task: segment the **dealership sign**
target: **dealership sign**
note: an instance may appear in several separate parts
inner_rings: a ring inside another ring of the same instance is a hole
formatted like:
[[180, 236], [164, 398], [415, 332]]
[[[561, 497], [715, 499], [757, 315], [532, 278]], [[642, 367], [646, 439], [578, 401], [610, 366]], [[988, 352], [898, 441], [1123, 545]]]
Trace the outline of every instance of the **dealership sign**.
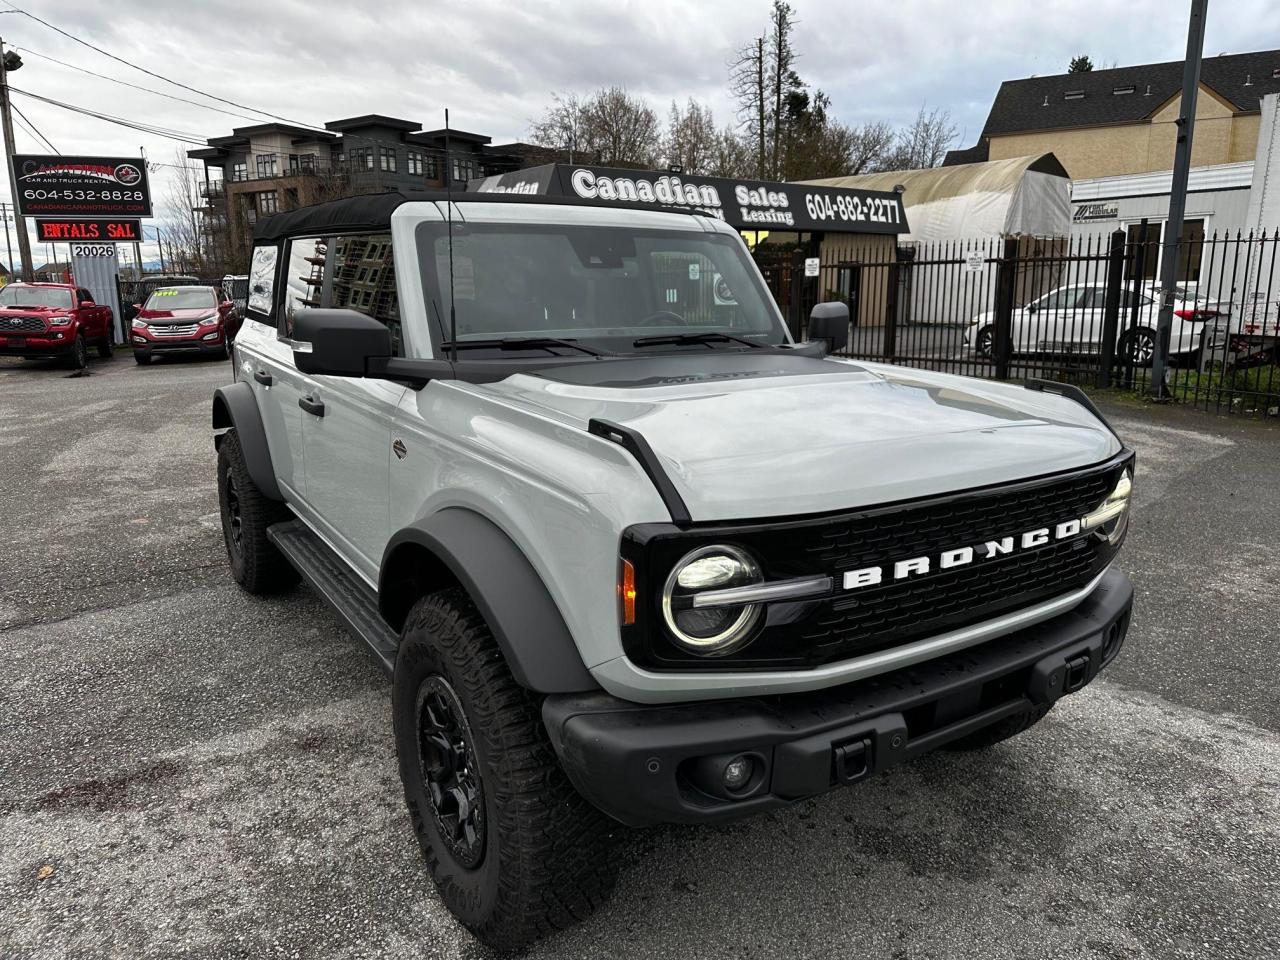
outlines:
[[18, 213], [23, 216], [74, 217], [150, 217], [152, 211], [145, 164], [140, 158], [112, 158], [84, 156], [14, 155], [13, 173], [18, 190]]
[[909, 231], [901, 197], [898, 193], [786, 183], [685, 175], [677, 173], [575, 165], [553, 164], [472, 181], [467, 189], [486, 192], [544, 195], [615, 206], [631, 204], [693, 212], [716, 217], [741, 230], [788, 230], [899, 234]]
[[141, 242], [143, 238], [140, 219], [128, 219], [54, 220], [38, 218], [36, 222], [38, 242], [104, 241], [109, 242]]

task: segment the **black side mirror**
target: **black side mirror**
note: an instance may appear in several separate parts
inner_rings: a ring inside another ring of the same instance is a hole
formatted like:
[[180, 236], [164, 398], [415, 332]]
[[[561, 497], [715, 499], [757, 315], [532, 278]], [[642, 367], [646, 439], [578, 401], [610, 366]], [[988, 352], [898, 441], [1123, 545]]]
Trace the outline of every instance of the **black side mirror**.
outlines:
[[843, 302], [828, 302], [815, 305], [810, 314], [808, 336], [809, 341], [826, 341], [829, 345], [829, 351], [834, 352], [848, 348], [850, 328], [850, 313], [848, 305]]
[[299, 371], [306, 374], [360, 377], [368, 376], [370, 359], [389, 358], [393, 352], [390, 332], [384, 324], [366, 315], [350, 309], [313, 309], [300, 309], [295, 317], [292, 335], [294, 343], [294, 362]]
[[1036, 304], [1031, 304], [1026, 307], [1026, 313], [1032, 314], [1037, 313], [1040, 307]]

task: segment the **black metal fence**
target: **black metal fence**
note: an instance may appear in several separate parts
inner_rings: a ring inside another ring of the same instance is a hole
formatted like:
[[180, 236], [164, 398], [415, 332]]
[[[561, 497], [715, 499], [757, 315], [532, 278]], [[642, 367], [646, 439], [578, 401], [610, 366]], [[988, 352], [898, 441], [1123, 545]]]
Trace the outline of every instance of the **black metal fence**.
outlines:
[[795, 335], [802, 338], [812, 304], [833, 300], [847, 301], [855, 325], [841, 355], [1006, 380], [1038, 377], [1085, 385], [1152, 392], [1152, 359], [1158, 346], [1161, 258], [1177, 257], [1166, 392], [1178, 400], [1217, 411], [1265, 416], [1280, 413], [1280, 233], [1189, 236], [1167, 249], [1158, 242], [1159, 226], [1142, 223], [1116, 233], [1069, 238], [1004, 238], [899, 246], [890, 260], [821, 263], [816, 277], [804, 276], [803, 254], [762, 263], [762, 269]]

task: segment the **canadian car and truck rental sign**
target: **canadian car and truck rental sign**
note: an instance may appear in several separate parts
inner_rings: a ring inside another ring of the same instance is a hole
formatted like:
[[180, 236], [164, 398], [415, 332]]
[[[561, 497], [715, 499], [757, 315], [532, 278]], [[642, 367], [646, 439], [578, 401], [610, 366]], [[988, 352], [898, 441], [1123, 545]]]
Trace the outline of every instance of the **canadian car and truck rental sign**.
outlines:
[[139, 157], [126, 158], [93, 156], [15, 155], [13, 159], [13, 175], [18, 188], [18, 213], [22, 216], [68, 219], [138, 218], [151, 216], [152, 208], [145, 162]]

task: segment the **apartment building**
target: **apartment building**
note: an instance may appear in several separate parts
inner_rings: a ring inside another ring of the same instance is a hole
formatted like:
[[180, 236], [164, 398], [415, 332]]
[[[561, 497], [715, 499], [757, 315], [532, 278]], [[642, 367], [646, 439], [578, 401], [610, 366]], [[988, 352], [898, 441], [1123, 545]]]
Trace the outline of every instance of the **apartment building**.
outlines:
[[424, 130], [418, 122], [371, 114], [327, 122], [323, 130], [280, 123], [267, 123], [237, 128], [229, 135], [210, 138], [205, 147], [189, 151], [187, 156], [204, 164], [200, 208], [211, 244], [231, 270], [239, 271], [245, 263], [253, 225], [259, 217], [338, 197], [392, 190], [442, 187], [449, 183], [463, 189], [468, 180], [516, 169], [525, 164], [528, 145], [516, 143], [493, 147], [489, 136], [461, 130]]

